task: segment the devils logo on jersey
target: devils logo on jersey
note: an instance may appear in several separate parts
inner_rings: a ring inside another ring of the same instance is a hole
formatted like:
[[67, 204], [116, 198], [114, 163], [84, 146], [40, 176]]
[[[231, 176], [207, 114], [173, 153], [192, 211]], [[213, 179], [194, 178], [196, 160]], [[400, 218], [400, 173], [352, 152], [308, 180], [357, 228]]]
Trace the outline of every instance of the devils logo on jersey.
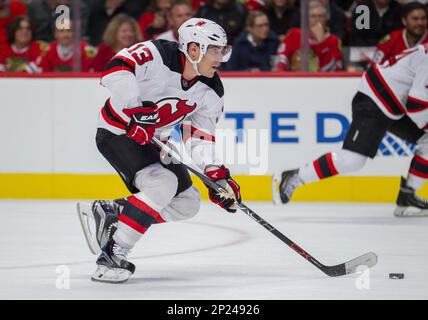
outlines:
[[184, 120], [187, 115], [195, 110], [197, 105], [196, 103], [192, 103], [188, 100], [182, 100], [178, 98], [174, 97], [170, 97], [159, 100], [156, 104], [158, 105], [158, 112], [160, 120], [156, 125], [157, 128], [162, 127], [169, 126], [173, 126], [180, 122]]

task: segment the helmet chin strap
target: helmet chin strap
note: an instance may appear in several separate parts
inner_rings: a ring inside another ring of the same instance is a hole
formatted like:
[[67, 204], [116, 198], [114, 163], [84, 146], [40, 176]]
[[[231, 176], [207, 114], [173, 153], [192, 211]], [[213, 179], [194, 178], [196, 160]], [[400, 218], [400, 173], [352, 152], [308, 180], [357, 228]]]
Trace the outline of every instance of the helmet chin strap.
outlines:
[[191, 59], [191, 58], [187, 52], [186, 52], [184, 53], [186, 57], [192, 65], [193, 68], [199, 77], [201, 75], [198, 69], [198, 65], [202, 59], [202, 55], [203, 56], [201, 53], [198, 59], [198, 60], [195, 61]]
[[193, 68], [199, 77], [201, 74], [199, 72], [198, 67], [198, 63], [191, 61]]

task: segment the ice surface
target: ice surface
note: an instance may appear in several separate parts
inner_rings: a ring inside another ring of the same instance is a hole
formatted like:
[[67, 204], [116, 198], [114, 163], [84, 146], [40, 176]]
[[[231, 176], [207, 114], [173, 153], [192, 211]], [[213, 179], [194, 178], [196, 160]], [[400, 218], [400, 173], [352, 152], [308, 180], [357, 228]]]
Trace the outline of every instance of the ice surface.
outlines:
[[[292, 203], [286, 206], [276, 207], [268, 203], [245, 203], [252, 209], [324, 264], [331, 265], [341, 263], [370, 251], [375, 252], [379, 258], [378, 264], [368, 272], [330, 279], [243, 213], [229, 214], [209, 203], [203, 203], [200, 213], [194, 218], [185, 222], [154, 225], [136, 246], [129, 259], [136, 264], [137, 271], [126, 284], [108, 284], [91, 282], [90, 277], [95, 268], [95, 256], [89, 253], [75, 210], [75, 201], [23, 201], [1, 200], [0, 205], [1, 223], [0, 242], [0, 299], [371, 299], [428, 299], [428, 249], [428, 218], [397, 218], [392, 215], [393, 204], [366, 204]], [[388, 279], [388, 273], [405, 273], [405, 278], [401, 280]], [[64, 277], [69, 269], [70, 278], [68, 290]]]

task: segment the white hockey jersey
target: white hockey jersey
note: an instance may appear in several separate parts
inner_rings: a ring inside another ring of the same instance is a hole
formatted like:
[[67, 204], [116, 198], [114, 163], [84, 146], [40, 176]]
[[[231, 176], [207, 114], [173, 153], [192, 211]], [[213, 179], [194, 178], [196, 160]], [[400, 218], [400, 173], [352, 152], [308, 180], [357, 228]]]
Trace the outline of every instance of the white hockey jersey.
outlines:
[[392, 119], [399, 119], [406, 114], [417, 124], [419, 128], [428, 129], [427, 125], [428, 121], [428, 45], [421, 45], [404, 51], [402, 53], [388, 60], [381, 65], [376, 64], [367, 70], [364, 74], [360, 83], [358, 90], [372, 98], [385, 115]]
[[160, 121], [156, 126], [155, 136], [166, 141], [176, 124], [181, 124], [183, 140], [195, 163], [203, 169], [208, 164], [220, 164], [214, 153], [215, 133], [216, 125], [223, 113], [224, 97], [224, 91], [222, 83], [217, 74], [212, 78], [199, 76], [190, 81], [185, 80], [182, 75], [185, 62], [185, 56], [178, 48], [178, 43], [162, 40], [155, 40], [140, 43], [119, 52], [112, 58], [106, 67], [101, 79], [101, 84], [110, 90], [111, 95], [101, 110], [99, 120], [99, 127], [104, 128], [116, 134], [123, 134], [130, 119], [123, 113], [124, 109], [140, 106], [143, 101], [152, 101], [157, 104]]

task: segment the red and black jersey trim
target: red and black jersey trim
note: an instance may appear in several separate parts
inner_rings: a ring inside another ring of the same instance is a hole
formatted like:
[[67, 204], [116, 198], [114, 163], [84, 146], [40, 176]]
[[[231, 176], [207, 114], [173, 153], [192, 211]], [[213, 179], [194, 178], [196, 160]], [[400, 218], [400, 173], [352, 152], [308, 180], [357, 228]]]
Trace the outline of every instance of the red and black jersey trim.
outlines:
[[395, 96], [393, 92], [381, 75], [376, 67], [370, 67], [367, 71], [365, 75], [367, 81], [371, 89], [376, 96], [382, 103], [389, 112], [394, 115], [404, 115], [405, 111], [399, 100]]
[[314, 168], [320, 180], [321, 179], [322, 179], [333, 176], [338, 174], [338, 172], [334, 165], [331, 153], [327, 153], [318, 159], [313, 162]]
[[187, 124], [183, 124], [179, 126], [182, 134], [183, 140], [185, 143], [188, 139], [192, 138], [195, 138], [206, 141], [215, 142], [215, 136], [209, 134], [199, 129]]
[[417, 99], [410, 96], [408, 96], [408, 99], [406, 105], [407, 111], [410, 113], [423, 111], [428, 108], [428, 102]]
[[176, 72], [182, 74], [184, 70], [184, 66], [185, 60], [184, 55], [179, 49], [177, 43], [165, 40], [160, 39], [158, 40], [153, 40], [152, 43], [157, 49], [162, 59], [164, 65], [168, 67], [171, 71]]
[[418, 155], [416, 155], [412, 160], [409, 170], [409, 173], [421, 178], [426, 179], [428, 178], [428, 160], [425, 159]]
[[126, 71], [130, 72], [135, 75], [135, 62], [132, 60], [128, 58], [120, 56], [114, 56], [105, 67], [101, 77], [103, 77], [109, 74], [119, 71]]
[[224, 88], [221, 80], [218, 74], [216, 72], [212, 78], [210, 78], [203, 76], [199, 76], [199, 81], [203, 83], [213, 90], [218, 96], [220, 98], [222, 98], [224, 95]]
[[120, 117], [114, 110], [112, 106], [111, 107], [110, 99], [107, 99], [101, 111], [102, 116], [105, 121], [109, 124], [115, 127], [120, 129], [125, 130], [128, 124], [125, 120]]

